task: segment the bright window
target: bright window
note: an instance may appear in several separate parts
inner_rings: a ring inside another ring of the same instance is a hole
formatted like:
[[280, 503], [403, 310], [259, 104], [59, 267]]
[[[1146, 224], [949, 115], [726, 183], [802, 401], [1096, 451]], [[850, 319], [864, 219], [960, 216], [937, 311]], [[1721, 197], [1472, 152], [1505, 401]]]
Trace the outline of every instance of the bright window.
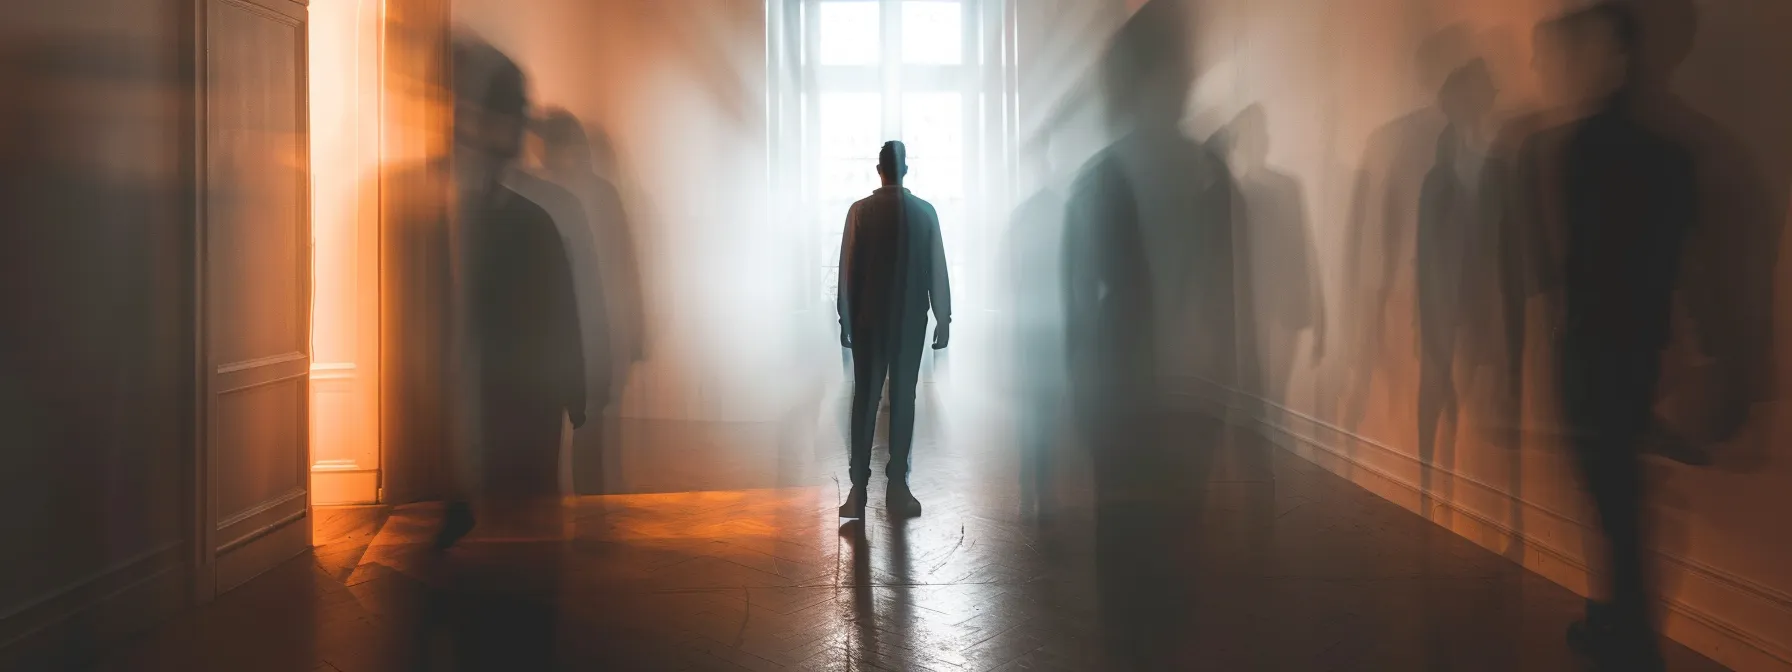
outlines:
[[870, 194], [880, 184], [875, 170], [878, 151], [885, 140], [900, 139], [908, 146], [910, 173], [905, 185], [938, 208], [951, 270], [956, 275], [963, 257], [968, 165], [965, 138], [970, 127], [964, 100], [976, 89], [975, 71], [965, 65], [965, 16], [970, 0], [818, 0], [811, 31], [814, 61], [813, 126], [810, 184], [816, 258], [821, 267], [817, 289], [822, 300], [832, 302], [836, 289], [839, 246], [846, 212], [851, 203]]

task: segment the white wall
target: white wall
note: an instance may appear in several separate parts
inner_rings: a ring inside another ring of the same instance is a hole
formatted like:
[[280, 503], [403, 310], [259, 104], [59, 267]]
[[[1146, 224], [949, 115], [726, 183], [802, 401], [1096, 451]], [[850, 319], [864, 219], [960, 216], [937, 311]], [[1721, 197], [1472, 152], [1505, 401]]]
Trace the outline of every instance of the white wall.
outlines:
[[0, 258], [0, 498], [0, 639], [0, 667], [21, 642], [78, 650], [120, 624], [115, 621], [64, 618], [107, 600], [140, 598], [151, 612], [174, 606], [184, 595], [186, 485], [192, 446], [191, 232], [180, 169], [188, 135], [180, 122], [180, 19], [177, 5], [139, 0], [79, 0], [55, 3], [6, 3], [0, 15], [0, 140]]

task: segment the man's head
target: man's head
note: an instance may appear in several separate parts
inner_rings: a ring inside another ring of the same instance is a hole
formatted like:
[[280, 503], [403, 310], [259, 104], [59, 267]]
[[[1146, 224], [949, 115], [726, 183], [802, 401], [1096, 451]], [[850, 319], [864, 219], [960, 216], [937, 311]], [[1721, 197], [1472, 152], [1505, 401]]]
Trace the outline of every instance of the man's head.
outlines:
[[532, 126], [534, 132], [541, 141], [543, 167], [552, 173], [559, 174], [592, 170], [591, 148], [581, 122], [569, 112], [561, 109], [553, 109], [534, 122]]
[[1225, 157], [1236, 163], [1236, 169], [1255, 170], [1265, 165], [1269, 148], [1266, 110], [1259, 104], [1253, 103], [1242, 110], [1216, 135], [1219, 142], [1215, 150], [1227, 153]]
[[1181, 4], [1162, 0], [1152, 0], [1140, 8], [1119, 30], [1113, 38], [1102, 60], [1102, 80], [1110, 117], [1121, 123], [1155, 127], [1174, 127], [1181, 121], [1193, 83], [1195, 73], [1186, 34], [1187, 24]]
[[455, 107], [454, 132], [456, 144], [464, 153], [463, 159], [483, 160], [502, 165], [512, 162], [521, 154], [526, 127], [528, 102], [525, 77], [515, 63], [496, 49], [485, 43], [463, 39], [454, 44], [452, 59]]
[[1478, 58], [1459, 68], [1447, 78], [1440, 91], [1438, 98], [1439, 106], [1452, 123], [1467, 125], [1477, 124], [1492, 110], [1498, 92], [1486, 63]]
[[1607, 2], [1567, 14], [1560, 19], [1559, 36], [1563, 59], [1562, 78], [1571, 102], [1591, 102], [1605, 99], [1635, 83], [1640, 27], [1629, 5]]
[[900, 141], [892, 140], [885, 143], [880, 150], [877, 171], [885, 185], [900, 185], [908, 170], [906, 162], [906, 146]]

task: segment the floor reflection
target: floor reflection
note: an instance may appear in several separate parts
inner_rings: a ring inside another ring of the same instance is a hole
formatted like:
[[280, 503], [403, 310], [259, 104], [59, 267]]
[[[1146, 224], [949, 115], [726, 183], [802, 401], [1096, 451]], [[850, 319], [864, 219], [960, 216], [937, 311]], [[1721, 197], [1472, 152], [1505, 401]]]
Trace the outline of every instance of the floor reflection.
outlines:
[[[944, 390], [927, 403], [953, 403], [952, 431], [920, 431], [914, 487], [928, 508], [922, 517], [906, 521], [885, 514], [883, 484], [874, 479], [867, 519], [842, 525], [835, 512], [840, 490], [824, 477], [800, 487], [587, 497], [569, 501], [555, 524], [476, 533], [444, 555], [428, 550], [441, 510], [435, 505], [319, 510], [318, 549], [109, 656], [100, 670], [468, 670], [472, 669], [1139, 670], [1102, 640], [1120, 625], [1148, 628], [1174, 669], [1581, 669], [1560, 636], [1581, 605], [1578, 597], [1298, 458], [1232, 431], [1165, 436], [1201, 466], [1181, 486], [1185, 507], [1135, 519], [1137, 529], [1111, 528], [1098, 545], [1085, 465], [1061, 469], [1062, 509], [1047, 522], [1021, 513], [1017, 450], [1001, 438], [999, 409]], [[1125, 581], [1103, 583], [1097, 553], [1134, 555]], [[1721, 669], [1678, 646], [1669, 653], [1674, 670]]]

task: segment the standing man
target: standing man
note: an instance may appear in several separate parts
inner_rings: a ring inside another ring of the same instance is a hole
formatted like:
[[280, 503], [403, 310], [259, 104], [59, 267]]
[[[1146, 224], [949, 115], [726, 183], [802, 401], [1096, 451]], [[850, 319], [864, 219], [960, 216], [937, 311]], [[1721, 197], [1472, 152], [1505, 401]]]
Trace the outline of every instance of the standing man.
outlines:
[[524, 73], [508, 58], [487, 44], [461, 43], [453, 51], [455, 84], [454, 152], [455, 209], [451, 240], [453, 339], [454, 437], [461, 482], [436, 542], [439, 549], [451, 546], [474, 527], [471, 498], [475, 493], [495, 503], [494, 511], [527, 521], [532, 513], [558, 506], [559, 447], [564, 417], [576, 429], [586, 422], [586, 392], [578, 310], [566, 251], [551, 214], [502, 183], [522, 150], [528, 106]]
[[1655, 629], [1643, 512], [1647, 494], [1639, 457], [1641, 439], [1651, 424], [1662, 354], [1670, 341], [1673, 298], [1684, 244], [1700, 212], [1693, 153], [1650, 125], [1639, 107], [1639, 27], [1627, 5], [1605, 3], [1567, 15], [1568, 73], [1584, 117], [1561, 128], [1562, 142], [1556, 204], [1566, 255], [1559, 287], [1565, 310], [1557, 341], [1563, 415], [1571, 431], [1574, 457], [1596, 512], [1606, 562], [1602, 601], [1590, 602], [1587, 617], [1570, 629], [1570, 643], [1593, 659], [1598, 669], [1646, 672], [1664, 670]]
[[842, 346], [852, 350], [854, 381], [850, 444], [851, 493], [838, 511], [841, 518], [863, 518], [871, 455], [882, 388], [888, 378], [891, 399], [889, 483], [887, 507], [891, 513], [909, 517], [921, 515], [921, 507], [907, 484], [913, 435], [916, 392], [929, 306], [938, 322], [932, 347], [937, 350], [947, 347], [951, 317], [950, 291], [938, 217], [933, 206], [900, 186], [907, 171], [905, 146], [899, 141], [888, 141], [881, 148], [877, 170], [884, 185], [850, 207], [843, 234], [837, 299]]

